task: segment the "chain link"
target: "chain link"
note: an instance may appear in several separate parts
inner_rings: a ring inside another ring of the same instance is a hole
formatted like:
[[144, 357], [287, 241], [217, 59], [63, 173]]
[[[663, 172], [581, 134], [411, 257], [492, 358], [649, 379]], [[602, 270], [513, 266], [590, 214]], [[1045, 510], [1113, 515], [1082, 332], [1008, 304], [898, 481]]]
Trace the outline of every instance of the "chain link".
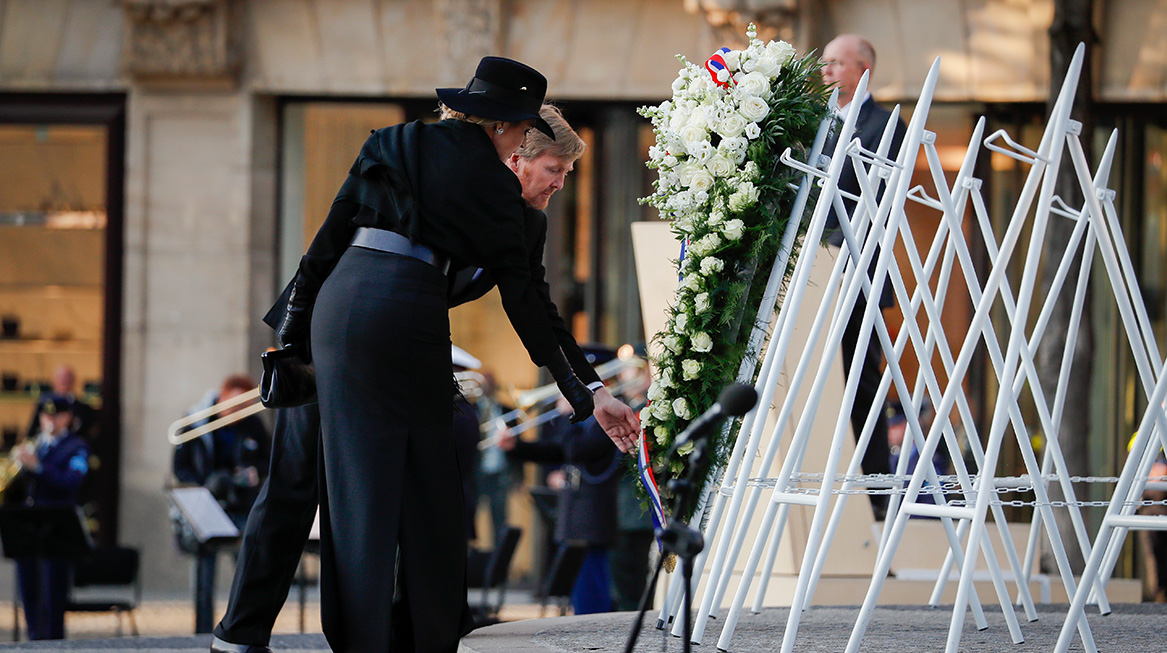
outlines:
[[[830, 494], [837, 495], [907, 495], [907, 485], [913, 477], [909, 475], [881, 474], [838, 474], [834, 476], [836, 483], [847, 485], [861, 485], [865, 487], [832, 488]], [[939, 485], [925, 484], [919, 490], [919, 495], [969, 495], [965, 498], [956, 498], [945, 502], [950, 506], [969, 506], [975, 499], [976, 491], [964, 491], [957, 475], [938, 476]], [[1084, 507], [1110, 507], [1112, 500], [1080, 501], [1051, 500], [1043, 502], [1039, 501], [993, 499], [988, 503], [995, 506], [1064, 508], [1069, 506]], [[999, 495], [1032, 492], [1034, 487], [1028, 483], [1029, 475], [996, 478], [992, 492]], [[1069, 481], [1076, 484], [1116, 484], [1120, 478], [1105, 476], [1070, 476]], [[790, 484], [817, 483], [821, 485], [825, 475], [821, 473], [795, 473], [790, 476]], [[1167, 499], [1158, 500], [1143, 499], [1123, 501], [1120, 505], [1128, 507], [1167, 506]], [[772, 489], [777, 486], [777, 477], [755, 477], [748, 480], [747, 486]], [[791, 494], [815, 496], [821, 495], [821, 488], [798, 486], [786, 487], [785, 492]], [[1040, 476], [1047, 483], [1058, 481], [1060, 477], [1054, 473]], [[1167, 481], [1167, 477], [1153, 477], [1150, 481]], [[725, 494], [732, 493], [731, 489], [723, 487], [721, 491]], [[970, 480], [975, 484], [980, 476], [972, 476]], [[892, 487], [871, 487], [890, 483]]]

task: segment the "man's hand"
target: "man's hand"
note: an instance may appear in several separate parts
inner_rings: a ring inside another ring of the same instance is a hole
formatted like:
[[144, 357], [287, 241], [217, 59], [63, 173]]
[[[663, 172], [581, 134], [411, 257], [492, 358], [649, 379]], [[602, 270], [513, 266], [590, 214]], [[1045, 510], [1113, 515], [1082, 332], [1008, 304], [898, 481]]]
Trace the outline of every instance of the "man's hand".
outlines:
[[502, 451], [509, 452], [515, 448], [518, 438], [510, 428], [504, 427], [497, 435], [497, 445]]
[[631, 408], [611, 395], [606, 388], [599, 388], [594, 395], [594, 415], [600, 425], [621, 452], [627, 453], [635, 450], [637, 441], [641, 430], [639, 419]]

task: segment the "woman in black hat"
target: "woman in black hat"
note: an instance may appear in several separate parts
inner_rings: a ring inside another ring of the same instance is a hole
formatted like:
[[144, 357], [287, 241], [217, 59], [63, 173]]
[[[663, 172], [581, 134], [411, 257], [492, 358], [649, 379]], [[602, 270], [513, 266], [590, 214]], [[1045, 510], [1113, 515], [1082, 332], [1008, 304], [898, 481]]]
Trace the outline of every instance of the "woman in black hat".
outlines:
[[465, 538], [460, 478], [453, 442], [453, 393], [447, 295], [453, 273], [464, 268], [486, 268], [496, 282], [509, 320], [535, 363], [548, 368], [580, 421], [594, 412], [618, 445], [625, 449], [639, 426], [634, 414], [605, 392], [592, 400], [597, 377], [578, 348], [561, 349], [552, 330], [548, 305], [532, 285], [526, 248], [520, 183], [503, 161], [521, 145], [529, 128], [555, 136], [539, 115], [547, 81], [534, 69], [509, 59], [486, 57], [465, 89], [438, 89], [439, 100], [461, 117], [428, 124], [419, 121], [378, 130], [365, 143], [315, 239], [302, 259], [278, 336], [282, 346], [309, 347], [315, 363], [323, 437], [321, 501], [323, 625], [331, 647], [338, 651], [453, 651], [471, 623], [465, 601]]

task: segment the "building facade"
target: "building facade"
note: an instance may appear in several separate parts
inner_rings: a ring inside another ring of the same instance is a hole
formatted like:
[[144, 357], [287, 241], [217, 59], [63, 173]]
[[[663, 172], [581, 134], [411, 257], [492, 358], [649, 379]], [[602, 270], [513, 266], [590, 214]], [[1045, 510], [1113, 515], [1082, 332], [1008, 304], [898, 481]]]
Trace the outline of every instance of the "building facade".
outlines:
[[[548, 75], [550, 93], [590, 145], [568, 185], [552, 202], [548, 266], [554, 290], [581, 339], [614, 345], [642, 339], [627, 224], [656, 217], [636, 201], [650, 190], [651, 176], [642, 165], [653, 134], [635, 107], [668, 98], [679, 54], [698, 61], [722, 45], [740, 44], [748, 21], [758, 21], [763, 36], [785, 38], [802, 51], [821, 47], [837, 32], [859, 32], [871, 39], [879, 54], [873, 92], [880, 100], [911, 104], [934, 57], [943, 57], [932, 130], [962, 152], [979, 114], [1011, 129], [1039, 125], [1050, 82], [1048, 27], [1053, 13], [1052, 0], [600, 0], [585, 2], [546, 0], [0, 0], [0, 166], [6, 172], [0, 202], [0, 312], [24, 325], [20, 336], [0, 340], [0, 369], [18, 379], [0, 397], [0, 427], [22, 429], [31, 394], [59, 363], [71, 364], [103, 414], [95, 514], [102, 538], [143, 547], [148, 588], [185, 588], [188, 568], [172, 545], [165, 492], [172, 450], [164, 435], [169, 424], [230, 373], [258, 373], [258, 353], [272, 344], [272, 334], [258, 321], [285, 283], [369, 129], [433, 115], [435, 87], [464, 86], [481, 55], [500, 54], [530, 63]], [[1095, 74], [1099, 124], [1123, 129], [1128, 238], [1147, 277], [1144, 285], [1163, 342], [1166, 240], [1163, 155], [1167, 153], [1167, 0], [1097, 1]], [[453, 340], [495, 369], [502, 383], [528, 389], [540, 381], [513, 334], [503, 328], [497, 301], [489, 299], [453, 314]], [[1098, 449], [1117, 457], [1111, 440], [1136, 411], [1120, 346], [1095, 354], [1113, 370], [1096, 400], [1114, 413], [1097, 417]], [[1108, 314], [1100, 308], [1095, 318], [1105, 343]], [[989, 172], [1004, 194], [1008, 169]]]

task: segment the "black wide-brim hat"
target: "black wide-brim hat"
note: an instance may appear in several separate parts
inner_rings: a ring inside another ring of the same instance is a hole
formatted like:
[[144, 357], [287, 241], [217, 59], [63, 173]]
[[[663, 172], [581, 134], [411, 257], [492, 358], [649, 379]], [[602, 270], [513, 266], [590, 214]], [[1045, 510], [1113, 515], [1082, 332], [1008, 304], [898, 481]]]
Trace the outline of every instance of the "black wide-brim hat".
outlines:
[[522, 63], [501, 57], [487, 56], [480, 61], [474, 76], [465, 88], [440, 88], [435, 91], [444, 105], [458, 112], [489, 119], [512, 122], [534, 119], [537, 128], [554, 141], [555, 136], [551, 127], [539, 114], [544, 101], [547, 85], [546, 78], [536, 70]]

